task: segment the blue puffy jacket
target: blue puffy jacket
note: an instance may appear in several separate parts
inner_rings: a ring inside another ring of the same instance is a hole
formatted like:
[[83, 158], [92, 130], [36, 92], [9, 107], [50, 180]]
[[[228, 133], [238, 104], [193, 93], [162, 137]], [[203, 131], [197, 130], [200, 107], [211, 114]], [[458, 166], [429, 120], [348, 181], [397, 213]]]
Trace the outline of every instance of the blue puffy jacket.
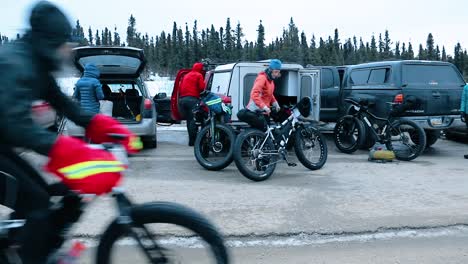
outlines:
[[463, 91], [461, 101], [461, 107], [460, 111], [465, 113], [468, 114], [468, 83], [466, 86], [465, 84]]
[[84, 72], [83, 77], [79, 79], [75, 86], [74, 98], [77, 98], [80, 103], [81, 108], [85, 110], [89, 111], [93, 113], [99, 113], [100, 107], [99, 99], [100, 100], [104, 99], [104, 95], [102, 89], [102, 85], [98, 79], [100, 75], [99, 69], [95, 65], [91, 64], [86, 64]]

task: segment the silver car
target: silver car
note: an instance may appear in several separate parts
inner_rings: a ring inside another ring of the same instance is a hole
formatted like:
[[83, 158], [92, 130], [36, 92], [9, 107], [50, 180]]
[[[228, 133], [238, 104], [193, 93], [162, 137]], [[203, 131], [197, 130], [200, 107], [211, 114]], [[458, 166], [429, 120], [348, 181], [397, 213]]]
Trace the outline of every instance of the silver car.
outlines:
[[[105, 97], [101, 104], [101, 111], [105, 114], [110, 115], [120, 122], [127, 126], [132, 132], [141, 137], [145, 148], [157, 148], [156, 120], [157, 114], [149, 93], [140, 75], [145, 67], [146, 62], [144, 56], [143, 50], [129, 47], [80, 47], [74, 49], [75, 55], [75, 66], [83, 73], [85, 64], [91, 63], [95, 65], [99, 68], [101, 74], [100, 79]], [[71, 136], [80, 137], [84, 137], [84, 130], [68, 120], [66, 127], [67, 134]], [[109, 110], [103, 110], [104, 105]]]

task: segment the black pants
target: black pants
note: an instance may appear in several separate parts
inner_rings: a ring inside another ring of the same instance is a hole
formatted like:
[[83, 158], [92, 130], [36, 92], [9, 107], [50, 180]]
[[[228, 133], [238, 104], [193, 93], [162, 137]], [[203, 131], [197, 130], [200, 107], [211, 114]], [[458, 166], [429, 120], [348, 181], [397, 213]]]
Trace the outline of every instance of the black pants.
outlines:
[[[16, 219], [26, 219], [26, 224], [13, 237], [21, 246], [20, 254], [24, 264], [35, 263], [45, 263], [48, 255], [56, 248], [61, 247], [62, 240], [60, 233], [65, 226], [69, 223], [77, 220], [76, 209], [70, 210], [65, 208], [54, 211], [50, 210], [50, 195], [64, 195], [70, 191], [60, 183], [53, 186], [49, 186], [32, 166], [13, 151], [2, 147], [0, 150], [0, 171], [4, 172], [0, 174], [0, 191], [2, 192], [13, 185], [6, 185], [5, 177], [5, 173], [11, 175], [16, 181], [16, 201], [13, 206], [9, 205], [15, 211], [11, 216]], [[70, 221], [70, 215], [73, 215], [73, 221]], [[2, 203], [6, 200], [0, 200]], [[7, 200], [11, 201], [11, 197]]]
[[266, 132], [268, 123], [266, 117], [261, 113], [254, 112], [246, 109], [241, 109], [237, 114], [238, 117], [240, 121], [246, 122], [248, 124], [252, 127], [260, 130]]
[[198, 104], [200, 100], [198, 98], [194, 97], [186, 96], [188, 97], [183, 97], [179, 99], [179, 108], [183, 117], [187, 122], [187, 128], [189, 139], [189, 145], [193, 145], [194, 144], [197, 133], [197, 127], [193, 116], [193, 112], [194, 107]]

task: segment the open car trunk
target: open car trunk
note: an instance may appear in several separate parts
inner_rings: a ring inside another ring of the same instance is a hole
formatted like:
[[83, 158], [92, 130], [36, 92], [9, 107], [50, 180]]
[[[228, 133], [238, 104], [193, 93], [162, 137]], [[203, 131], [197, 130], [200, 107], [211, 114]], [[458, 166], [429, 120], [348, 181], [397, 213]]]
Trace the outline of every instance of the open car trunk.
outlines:
[[105, 96], [104, 100], [112, 102], [112, 117], [113, 117], [123, 123], [137, 123], [141, 122], [142, 118], [142, 111], [144, 106], [143, 104], [144, 102], [142, 93], [139, 87], [136, 83], [129, 82], [125, 83], [119, 82], [120, 83], [110, 82], [102, 82], [103, 90]]
[[135, 48], [125, 47], [80, 47], [74, 49], [74, 61], [77, 68], [82, 72], [84, 71], [84, 66], [90, 63], [96, 65], [100, 71], [101, 78], [135, 78], [140, 76], [146, 64], [146, 59], [145, 61], [143, 50]]

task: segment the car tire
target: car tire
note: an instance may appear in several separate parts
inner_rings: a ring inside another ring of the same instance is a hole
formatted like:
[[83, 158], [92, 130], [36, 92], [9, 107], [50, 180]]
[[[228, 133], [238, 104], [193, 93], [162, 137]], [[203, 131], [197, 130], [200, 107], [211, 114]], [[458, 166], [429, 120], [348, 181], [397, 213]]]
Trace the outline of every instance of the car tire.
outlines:
[[429, 147], [436, 143], [439, 138], [441, 133], [440, 130], [425, 130], [426, 136], [426, 148], [430, 148]]
[[153, 149], [157, 148], [157, 135], [153, 135], [155, 136], [143, 137], [142, 138], [143, 145], [145, 149]]

